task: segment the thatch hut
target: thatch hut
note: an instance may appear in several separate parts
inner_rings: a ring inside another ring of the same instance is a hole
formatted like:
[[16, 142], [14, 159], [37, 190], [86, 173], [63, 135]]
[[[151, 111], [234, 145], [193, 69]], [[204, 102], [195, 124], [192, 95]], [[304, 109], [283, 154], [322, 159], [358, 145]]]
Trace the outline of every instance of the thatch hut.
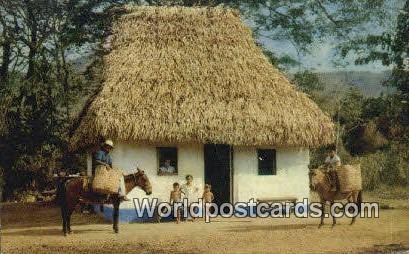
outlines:
[[[205, 183], [211, 183], [218, 202], [229, 201], [234, 202], [260, 198], [291, 196], [298, 198], [308, 197], [308, 178], [309, 148], [331, 143], [333, 136], [333, 123], [306, 94], [298, 91], [279, 70], [273, 67], [252, 38], [252, 31], [242, 23], [237, 12], [220, 8], [147, 7], [131, 7], [113, 24], [110, 51], [103, 59], [102, 82], [100, 90], [85, 109], [71, 138], [71, 147], [74, 151], [100, 142], [102, 136], [114, 139], [116, 146], [112, 155], [115, 167], [130, 171], [137, 163], [141, 168], [145, 168], [153, 184], [155, 197], [167, 200], [173, 182], [184, 182], [185, 175], [191, 174], [199, 186]], [[144, 195], [135, 189], [134, 196]]]

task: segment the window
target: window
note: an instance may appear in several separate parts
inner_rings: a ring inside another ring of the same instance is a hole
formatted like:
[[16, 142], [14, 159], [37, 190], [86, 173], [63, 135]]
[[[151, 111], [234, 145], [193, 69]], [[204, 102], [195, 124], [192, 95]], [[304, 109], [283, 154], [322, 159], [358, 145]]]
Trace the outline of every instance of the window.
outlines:
[[258, 165], [258, 174], [261, 175], [276, 175], [276, 150], [274, 149], [258, 149], [257, 151]]
[[177, 174], [177, 148], [175, 147], [157, 147], [158, 161], [158, 175], [172, 175]]

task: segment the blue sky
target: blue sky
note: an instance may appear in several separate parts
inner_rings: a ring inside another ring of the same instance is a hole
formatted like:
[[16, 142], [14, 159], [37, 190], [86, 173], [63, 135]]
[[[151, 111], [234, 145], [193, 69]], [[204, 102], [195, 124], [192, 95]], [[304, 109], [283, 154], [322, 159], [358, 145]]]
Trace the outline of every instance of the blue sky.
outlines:
[[280, 56], [288, 55], [300, 62], [301, 65], [290, 70], [290, 72], [308, 69], [308, 70], [322, 72], [345, 71], [362, 71], [381, 72], [389, 69], [379, 62], [363, 65], [355, 65], [354, 62], [356, 55], [351, 53], [347, 58], [341, 60], [334, 55], [336, 43], [330, 41], [312, 44], [309, 48], [309, 53], [301, 55], [298, 55], [296, 49], [289, 43], [285, 41], [276, 41], [260, 40], [261, 43], [268, 49]]
[[[342, 58], [336, 54], [336, 48], [339, 44], [339, 41], [334, 40], [333, 38], [321, 39], [321, 41], [311, 44], [307, 53], [298, 54], [296, 49], [292, 44], [287, 41], [273, 40], [262, 37], [257, 39], [264, 47], [272, 52], [278, 57], [287, 55], [301, 63], [300, 65], [289, 69], [290, 72], [294, 72], [307, 69], [308, 70], [320, 72], [349, 71], [361, 71], [380, 72], [391, 69], [389, 67], [383, 66], [380, 61], [362, 65], [355, 65], [354, 62], [358, 57], [356, 53], [350, 52], [346, 58]], [[372, 23], [368, 23], [354, 29], [348, 36], [355, 37], [361, 37], [370, 34], [380, 35], [385, 32], [389, 32], [395, 30], [398, 12], [406, 1], [398, 0], [386, 0], [384, 10], [390, 14], [378, 24]], [[243, 20], [251, 27], [254, 25], [252, 20]], [[264, 31], [263, 35], [271, 35], [270, 31]]]

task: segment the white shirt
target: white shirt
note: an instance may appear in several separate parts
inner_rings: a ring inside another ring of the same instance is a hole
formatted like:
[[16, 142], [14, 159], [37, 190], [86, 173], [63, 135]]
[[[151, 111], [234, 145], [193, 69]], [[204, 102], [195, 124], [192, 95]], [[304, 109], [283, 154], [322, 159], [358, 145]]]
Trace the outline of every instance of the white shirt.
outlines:
[[167, 167], [164, 166], [159, 168], [160, 172], [173, 173], [175, 172], [175, 167], [171, 166], [167, 166]]
[[181, 190], [185, 196], [182, 197], [188, 199], [188, 203], [196, 202], [198, 199], [198, 189], [192, 182], [191, 185], [184, 184], [181, 186]]
[[332, 158], [329, 156], [327, 156], [325, 160], [325, 164], [327, 164], [332, 167], [335, 167], [341, 164], [341, 161], [339, 156], [338, 155], [334, 155]]

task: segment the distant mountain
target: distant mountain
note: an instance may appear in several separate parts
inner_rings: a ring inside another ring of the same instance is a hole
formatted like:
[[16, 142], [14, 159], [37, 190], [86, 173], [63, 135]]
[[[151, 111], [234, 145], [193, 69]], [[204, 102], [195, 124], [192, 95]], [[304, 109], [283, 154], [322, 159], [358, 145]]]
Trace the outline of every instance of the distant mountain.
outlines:
[[356, 87], [367, 97], [376, 97], [383, 93], [390, 93], [394, 91], [394, 89], [390, 87], [383, 86], [382, 83], [387, 80], [390, 76], [390, 71], [380, 72], [368, 72], [341, 71], [338, 72], [317, 73], [319, 78], [325, 86], [327, 91], [344, 91], [352, 87]]

